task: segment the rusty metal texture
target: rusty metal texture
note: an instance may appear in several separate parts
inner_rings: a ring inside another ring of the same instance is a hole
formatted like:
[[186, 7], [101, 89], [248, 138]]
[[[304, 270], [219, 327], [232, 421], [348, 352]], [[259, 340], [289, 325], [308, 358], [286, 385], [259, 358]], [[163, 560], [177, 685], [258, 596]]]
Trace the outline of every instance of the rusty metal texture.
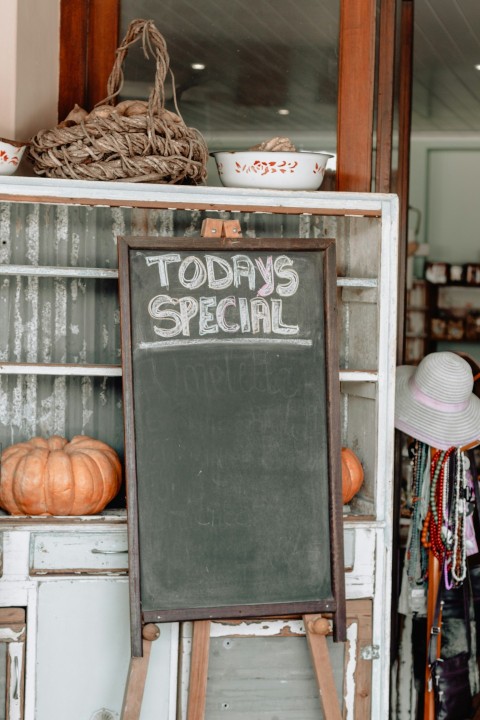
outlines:
[[[113, 269], [117, 267], [116, 237], [120, 235], [199, 236], [203, 219], [210, 216], [224, 219], [240, 219], [244, 237], [336, 237], [339, 223], [350, 222], [344, 218], [264, 213], [215, 212], [79, 205], [60, 205], [36, 203], [0, 203], [0, 265], [40, 266]], [[119, 310], [116, 279], [102, 278], [8, 275], [0, 273], [0, 363], [89, 363], [115, 366], [121, 363]], [[88, 434], [109, 443], [123, 456], [123, 426], [121, 377], [62, 376], [0, 374], [0, 442], [3, 447], [35, 436]], [[341, 257], [337, 251], [337, 265], [342, 275], [342, 266], [348, 266], [348, 248], [346, 243]], [[347, 357], [345, 344], [341, 342], [341, 356]]]

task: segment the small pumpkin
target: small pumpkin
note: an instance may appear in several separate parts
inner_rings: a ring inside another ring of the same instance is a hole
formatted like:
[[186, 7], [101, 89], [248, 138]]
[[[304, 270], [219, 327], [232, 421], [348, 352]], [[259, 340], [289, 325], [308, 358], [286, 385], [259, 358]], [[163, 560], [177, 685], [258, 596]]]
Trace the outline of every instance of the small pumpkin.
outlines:
[[360, 460], [354, 452], [348, 448], [341, 448], [341, 455], [342, 477], [342, 498], [344, 504], [348, 503], [360, 489], [364, 479], [364, 472]]
[[13, 515], [88, 515], [98, 513], [113, 499], [120, 489], [122, 474], [121, 463], [115, 450], [103, 442], [87, 436], [74, 436], [70, 442], [57, 434], [47, 439], [35, 437], [25, 442], [14, 444], [4, 450], [1, 457], [0, 490], [0, 507]]

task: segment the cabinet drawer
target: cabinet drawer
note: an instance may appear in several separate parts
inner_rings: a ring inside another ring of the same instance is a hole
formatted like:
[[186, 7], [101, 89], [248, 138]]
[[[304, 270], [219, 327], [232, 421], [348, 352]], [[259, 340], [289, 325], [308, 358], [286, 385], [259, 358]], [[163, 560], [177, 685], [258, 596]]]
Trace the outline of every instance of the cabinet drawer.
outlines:
[[346, 599], [356, 599], [373, 597], [374, 587], [376, 536], [374, 530], [366, 527], [349, 527], [344, 529], [344, 558]]
[[32, 533], [30, 541], [30, 574], [76, 574], [125, 573], [128, 568], [128, 546], [126, 529], [107, 533], [68, 533], [64, 532], [42, 533]]

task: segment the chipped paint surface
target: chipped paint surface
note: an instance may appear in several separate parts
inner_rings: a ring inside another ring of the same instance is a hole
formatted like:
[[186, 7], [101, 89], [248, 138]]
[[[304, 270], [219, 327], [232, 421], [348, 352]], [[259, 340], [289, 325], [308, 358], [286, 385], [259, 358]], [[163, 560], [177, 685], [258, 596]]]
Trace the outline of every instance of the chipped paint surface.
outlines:
[[260, 637], [279, 636], [287, 634], [300, 636], [305, 634], [304, 624], [302, 620], [296, 620], [292, 619], [288, 620], [278, 619], [280, 620], [267, 620], [233, 623], [221, 622], [215, 621], [211, 623], [211, 637], [218, 637], [229, 636]]
[[113, 208], [111, 212], [112, 212], [112, 232], [115, 244], [116, 246], [116, 238], [119, 236], [125, 236], [127, 231], [126, 230], [125, 213], [124, 209], [119, 207], [120, 208]]
[[302, 215], [299, 219], [299, 237], [305, 238], [309, 238], [311, 235], [311, 216], [306, 215]]
[[0, 263], [3, 264], [10, 262], [10, 249], [11, 245], [10, 238], [11, 216], [11, 205], [6, 203], [0, 203]]
[[351, 623], [347, 628], [347, 655], [345, 667], [344, 702], [344, 720], [354, 720], [355, 704], [355, 675], [357, 660], [358, 623]]
[[41, 355], [41, 361], [47, 363], [51, 362], [52, 358], [52, 335], [51, 331], [52, 323], [52, 305], [51, 301], [46, 301], [41, 308], [41, 346], [42, 350]]
[[25, 627], [24, 627], [18, 631], [14, 631], [12, 628], [6, 627], [2, 627], [4, 628], [0, 628], [0, 642], [10, 641], [17, 642], [21, 641], [24, 637], [25, 633]]
[[27, 220], [25, 229], [26, 239], [26, 261], [31, 264], [34, 265], [38, 264], [39, 256], [39, 220], [40, 206], [36, 205], [31, 205], [30, 210], [27, 216]]

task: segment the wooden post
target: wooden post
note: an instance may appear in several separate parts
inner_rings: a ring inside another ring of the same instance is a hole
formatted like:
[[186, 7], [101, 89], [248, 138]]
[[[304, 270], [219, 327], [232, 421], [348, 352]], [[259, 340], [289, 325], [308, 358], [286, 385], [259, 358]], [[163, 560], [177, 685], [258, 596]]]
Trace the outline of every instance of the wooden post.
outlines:
[[338, 88], [337, 144], [337, 190], [371, 192], [372, 166], [374, 86], [375, 78], [375, 28], [377, 3], [373, 0], [341, 0], [340, 8], [339, 59]]
[[191, 657], [190, 672], [189, 693], [187, 715], [187, 720], [204, 720], [205, 714], [205, 709], [207, 685], [208, 665], [210, 637], [210, 621], [195, 621], [193, 625], [192, 650]]
[[399, 292], [397, 310], [397, 364], [403, 364], [405, 333], [404, 322], [405, 314], [406, 274], [408, 223], [408, 205], [409, 183], [412, 91], [413, 38], [414, 18], [414, 9], [412, 0], [401, 0], [400, 63], [400, 81], [398, 114], [399, 118], [398, 163], [396, 186], [393, 190], [399, 195], [399, 237], [398, 286]]
[[393, 116], [393, 98], [395, 86], [394, 72], [395, 68], [395, 41], [396, 19], [396, 0], [382, 0], [380, 7], [379, 40], [378, 54], [379, 60], [378, 69], [376, 130], [376, 154], [375, 191], [383, 193], [391, 192], [392, 168], [392, 138]]

